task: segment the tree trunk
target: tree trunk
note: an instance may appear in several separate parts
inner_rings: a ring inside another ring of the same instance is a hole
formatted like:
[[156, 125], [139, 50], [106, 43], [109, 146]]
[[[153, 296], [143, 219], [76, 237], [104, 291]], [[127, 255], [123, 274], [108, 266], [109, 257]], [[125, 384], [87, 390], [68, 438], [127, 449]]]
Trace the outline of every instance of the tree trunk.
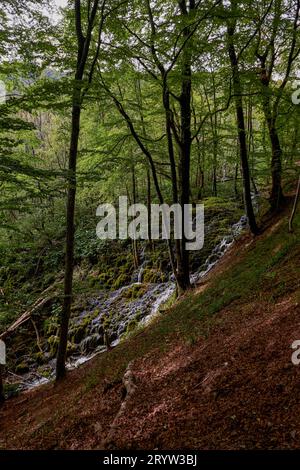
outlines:
[[[190, 170], [191, 148], [192, 139], [191, 138], [191, 121], [192, 82], [191, 51], [190, 53], [191, 44], [189, 39], [190, 31], [190, 27], [186, 25], [183, 31], [183, 37], [186, 43], [183, 53], [181, 74], [182, 72], [180, 103], [180, 159], [179, 163], [180, 169], [180, 186], [181, 192], [180, 197], [180, 201], [182, 209], [182, 226], [184, 229], [184, 206], [190, 203]], [[181, 242], [181, 259], [178, 268], [178, 281], [179, 289], [183, 291], [191, 287], [190, 280], [189, 253], [186, 247], [187, 240], [183, 229], [183, 234]], [[179, 1], [179, 6], [185, 21], [195, 8], [195, 1], [190, 1], [189, 12], [187, 8], [186, 1]]]
[[60, 329], [58, 350], [56, 368], [56, 380], [59, 381], [66, 375], [66, 369], [65, 365], [67, 352], [68, 334], [71, 309], [73, 288], [74, 252], [74, 236], [75, 228], [74, 223], [76, 191], [76, 174], [78, 147], [80, 130], [80, 125], [83, 77], [89, 52], [94, 23], [99, 3], [99, 0], [94, 1], [89, 17], [87, 29], [86, 37], [83, 36], [81, 18], [81, 0], [74, 0], [75, 14], [75, 18], [78, 48], [77, 61], [77, 66], [73, 91], [71, 133], [69, 157], [68, 174], [67, 216], [66, 217], [66, 251], [65, 266], [64, 289], [64, 298], [60, 323]]
[[271, 162], [272, 187], [270, 194], [270, 200], [271, 210], [275, 211], [281, 206], [284, 201], [284, 198], [282, 188], [282, 150], [276, 126], [277, 116], [277, 111], [275, 108], [272, 113], [270, 98], [270, 77], [266, 69], [265, 57], [261, 57], [261, 66], [260, 79], [263, 91], [263, 109], [268, 129], [269, 137], [271, 144], [272, 155]]
[[56, 379], [59, 380], [65, 376], [66, 372], [65, 365], [67, 349], [68, 333], [72, 301], [73, 279], [74, 257], [74, 234], [75, 230], [74, 223], [75, 208], [76, 186], [76, 169], [78, 146], [80, 127], [80, 118], [81, 110], [80, 105], [73, 104], [72, 119], [72, 130], [70, 151], [69, 158], [68, 195], [67, 198], [67, 218], [66, 253], [64, 288], [64, 299], [61, 318], [60, 329], [59, 342], [56, 369]]
[[234, 191], [236, 200], [239, 200], [238, 185], [238, 180], [239, 168], [239, 164], [237, 163], [235, 167], [234, 185]]
[[249, 166], [248, 157], [246, 131], [244, 113], [243, 107], [242, 90], [239, 71], [238, 60], [233, 40], [235, 32], [235, 24], [228, 24], [227, 28], [228, 44], [228, 51], [231, 64], [233, 83], [233, 89], [235, 97], [236, 115], [238, 131], [238, 137], [239, 143], [241, 164], [243, 176], [244, 192], [244, 201], [250, 229], [253, 234], [258, 234], [259, 230], [257, 226], [252, 203], [251, 194], [251, 187]]
[[[138, 245], [138, 241], [135, 239], [133, 239], [132, 241], [132, 245], [134, 264], [134, 268], [137, 269], [138, 269], [140, 262], [139, 258]], [[132, 169], [132, 190], [133, 200], [133, 204], [136, 204], [137, 202], [137, 195], [136, 180], [135, 171], [135, 167], [133, 164]]]
[[293, 222], [296, 212], [300, 195], [300, 177], [299, 175], [297, 189], [295, 198], [293, 208], [289, 222], [289, 231], [292, 232], [293, 232]]
[[153, 243], [151, 229], [151, 220], [152, 216], [151, 201], [152, 196], [151, 195], [151, 180], [150, 171], [148, 167], [147, 168], [147, 202], [148, 222], [148, 236], [149, 242], [148, 240], [150, 250], [152, 251], [153, 249]]
[[263, 87], [264, 96], [263, 101], [263, 107], [271, 144], [272, 153], [271, 164], [272, 186], [270, 196], [270, 204], [272, 210], [277, 210], [283, 202], [284, 198], [282, 188], [282, 151], [276, 125], [277, 117], [273, 116], [272, 115], [269, 93], [269, 82], [266, 76], [266, 71], [263, 67], [261, 74], [261, 80]]
[[270, 202], [272, 210], [277, 210], [281, 206], [284, 201], [284, 198], [282, 188], [282, 151], [279, 138], [276, 127], [271, 123], [269, 126], [269, 134], [271, 143], [272, 151], [271, 167], [272, 181], [272, 187], [270, 197]]

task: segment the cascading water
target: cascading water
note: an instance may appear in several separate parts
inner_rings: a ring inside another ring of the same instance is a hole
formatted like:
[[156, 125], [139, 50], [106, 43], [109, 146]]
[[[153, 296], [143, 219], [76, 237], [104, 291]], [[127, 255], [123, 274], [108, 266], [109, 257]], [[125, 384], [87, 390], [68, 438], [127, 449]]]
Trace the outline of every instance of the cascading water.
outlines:
[[[134, 273], [131, 284], [120, 288], [113, 292], [101, 293], [98, 298], [91, 300], [88, 308], [79, 315], [71, 320], [70, 329], [70, 336], [75, 336], [87, 319], [91, 319], [85, 328], [84, 337], [77, 342], [76, 351], [68, 358], [67, 368], [72, 369], [77, 367], [99, 354], [107, 350], [106, 338], [109, 338], [109, 346], [113, 347], [117, 346], [126, 333], [140, 325], [145, 327], [158, 312], [161, 306], [169, 300], [176, 290], [176, 285], [174, 281], [174, 276], [170, 276], [170, 281], [153, 284], [142, 284], [144, 270], [147, 263], [144, 256], [141, 267]], [[194, 285], [213, 268], [232, 245], [237, 237], [247, 225], [247, 218], [243, 215], [238, 223], [234, 224], [229, 232], [214, 249], [199, 270], [191, 275], [191, 281]], [[48, 363], [49, 371], [49, 376], [48, 380], [33, 371], [25, 378], [20, 388], [24, 390], [38, 386], [52, 379], [54, 375], [55, 359]], [[136, 289], [136, 297], [132, 298], [132, 293]]]

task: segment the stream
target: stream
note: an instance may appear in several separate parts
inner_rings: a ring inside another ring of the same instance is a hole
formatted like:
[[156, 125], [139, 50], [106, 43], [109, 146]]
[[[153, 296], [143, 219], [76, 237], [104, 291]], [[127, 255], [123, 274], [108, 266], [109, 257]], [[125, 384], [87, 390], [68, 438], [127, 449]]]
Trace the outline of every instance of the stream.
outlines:
[[[174, 275], [170, 274], [167, 282], [152, 284], [143, 284], [143, 273], [147, 263], [146, 254], [142, 253], [142, 266], [133, 274], [131, 283], [112, 292], [100, 292], [98, 297], [90, 300], [86, 310], [82, 311], [78, 316], [71, 318], [70, 327], [70, 337], [75, 338], [76, 348], [68, 358], [66, 367], [71, 370], [90, 360], [97, 355], [107, 351], [107, 340], [109, 347], [116, 347], [130, 332], [146, 325], [159, 313], [160, 309], [175, 293], [176, 287], [174, 280]], [[231, 227], [227, 234], [215, 247], [202, 266], [190, 276], [192, 284], [196, 284], [214, 267], [232, 245], [240, 234], [247, 226], [247, 216], [242, 216], [240, 220]], [[48, 377], [43, 376], [34, 366], [29, 373], [22, 376], [22, 381], [19, 386], [19, 390], [28, 390], [53, 380], [55, 371], [55, 359], [51, 359], [44, 367]], [[209, 225], [204, 229], [209, 232]], [[132, 292], [136, 293], [132, 299]]]

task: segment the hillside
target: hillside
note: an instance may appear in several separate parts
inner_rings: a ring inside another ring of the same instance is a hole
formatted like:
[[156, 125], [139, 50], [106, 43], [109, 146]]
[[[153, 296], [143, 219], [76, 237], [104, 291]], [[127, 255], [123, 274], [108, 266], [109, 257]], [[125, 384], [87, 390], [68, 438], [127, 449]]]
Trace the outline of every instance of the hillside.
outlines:
[[291, 363], [292, 343], [300, 337], [300, 215], [295, 218], [295, 232], [289, 235], [287, 225], [289, 209], [272, 220], [259, 237], [244, 234], [227, 253], [215, 268], [204, 278], [194, 291], [189, 292], [172, 307], [164, 311], [146, 328], [138, 331], [111, 351], [97, 356], [85, 365], [69, 373], [66, 379], [58, 385], [46, 385], [8, 400], [0, 411], [0, 448], [5, 449], [260, 449], [292, 449], [300, 447], [300, 405], [299, 368]]

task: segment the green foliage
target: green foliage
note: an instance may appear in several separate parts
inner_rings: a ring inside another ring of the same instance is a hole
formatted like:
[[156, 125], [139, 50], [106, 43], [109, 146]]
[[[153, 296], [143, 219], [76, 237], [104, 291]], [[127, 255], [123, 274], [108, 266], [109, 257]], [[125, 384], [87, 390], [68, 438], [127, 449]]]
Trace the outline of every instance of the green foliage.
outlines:
[[[166, 127], [165, 92], [167, 89], [172, 119], [171, 131], [179, 191], [182, 159], [180, 142], [182, 101], [180, 97], [183, 83], [182, 62], [189, 56], [192, 66], [190, 201], [205, 203], [205, 225], [213, 228], [207, 233], [204, 250], [190, 255], [190, 269], [198, 268], [235, 221], [243, 214], [243, 183], [240, 169], [235, 112], [231, 86], [231, 70], [226, 51], [226, 21], [234, 16], [227, 5], [214, 5], [213, 1], [197, 2], [197, 8], [188, 15], [181, 14], [176, 1], [150, 1], [154, 22], [152, 28], [146, 1], [114, 2], [104, 5], [103, 43], [97, 56], [100, 10], [94, 30], [87, 70], [91, 71], [92, 61], [96, 58], [93, 80], [89, 85], [87, 74], [81, 84], [85, 94], [82, 110], [78, 158], [74, 264], [75, 264], [73, 313], [82, 311], [90, 298], [101, 290], [115, 290], [130, 283], [135, 268], [132, 247], [127, 241], [111, 242], [98, 240], [95, 231], [97, 223], [96, 208], [102, 202], [117, 204], [119, 195], [128, 195], [131, 202], [158, 203], [158, 198], [149, 161], [130, 129], [129, 121], [153, 160], [162, 194], [166, 203], [175, 202]], [[66, 201], [73, 79], [76, 61], [76, 35], [73, 8], [70, 2], [55, 29], [45, 14], [46, 1], [4, 0], [1, 5], [0, 78], [6, 85], [11, 98], [0, 109], [0, 332], [52, 285], [56, 287], [50, 306], [43, 311], [40, 328], [48, 339], [51, 357], [57, 352], [59, 318], [62, 306], [66, 228]], [[282, 176], [288, 192], [293, 191], [298, 174], [294, 162], [299, 159], [299, 107], [291, 104], [292, 79], [296, 72], [295, 61], [288, 63], [293, 37], [295, 5], [285, 0], [278, 7], [272, 4], [268, 12], [263, 2], [239, 1], [234, 14], [238, 27], [235, 39], [239, 57], [252, 188], [257, 188], [267, 200], [271, 177], [270, 164], [272, 152], [266, 120], [266, 97], [277, 111], [276, 124], [282, 151]], [[199, 299], [186, 301], [189, 314], [211, 316], [222, 308], [250, 294], [259, 296], [260, 285], [274, 285], [272, 301], [294, 286], [298, 268], [293, 268], [291, 285], [279, 279], [285, 262], [296, 246], [296, 237], [279, 234], [256, 248], [247, 262], [237, 265], [228, 276]], [[126, 290], [123, 296], [130, 302], [142, 296], [148, 283], [164, 282], [170, 268], [166, 243], [155, 243], [153, 249], [138, 243], [138, 251], [145, 249], [149, 262], [143, 274], [143, 284]], [[256, 50], [276, 50], [274, 65], [267, 91], [261, 88]], [[84, 335], [87, 325], [83, 322], [72, 334], [75, 342]], [[83, 28], [86, 29], [88, 2], [82, 2]], [[196, 26], [188, 40], [184, 40], [185, 33], [192, 25]], [[186, 332], [189, 343], [196, 341], [197, 335]], [[261, 23], [260, 35], [250, 17]], [[275, 48], [266, 46], [274, 33]], [[167, 333], [169, 326], [163, 322], [161, 334]], [[21, 18], [16, 26], [12, 20], [16, 14]], [[298, 35], [295, 40], [295, 51], [300, 48]], [[115, 311], [104, 320], [108, 326]], [[28, 365], [21, 363], [17, 366], [24, 371]], [[264, 212], [269, 203], [264, 202], [260, 209]], [[136, 319], [127, 327], [131, 331]]]

